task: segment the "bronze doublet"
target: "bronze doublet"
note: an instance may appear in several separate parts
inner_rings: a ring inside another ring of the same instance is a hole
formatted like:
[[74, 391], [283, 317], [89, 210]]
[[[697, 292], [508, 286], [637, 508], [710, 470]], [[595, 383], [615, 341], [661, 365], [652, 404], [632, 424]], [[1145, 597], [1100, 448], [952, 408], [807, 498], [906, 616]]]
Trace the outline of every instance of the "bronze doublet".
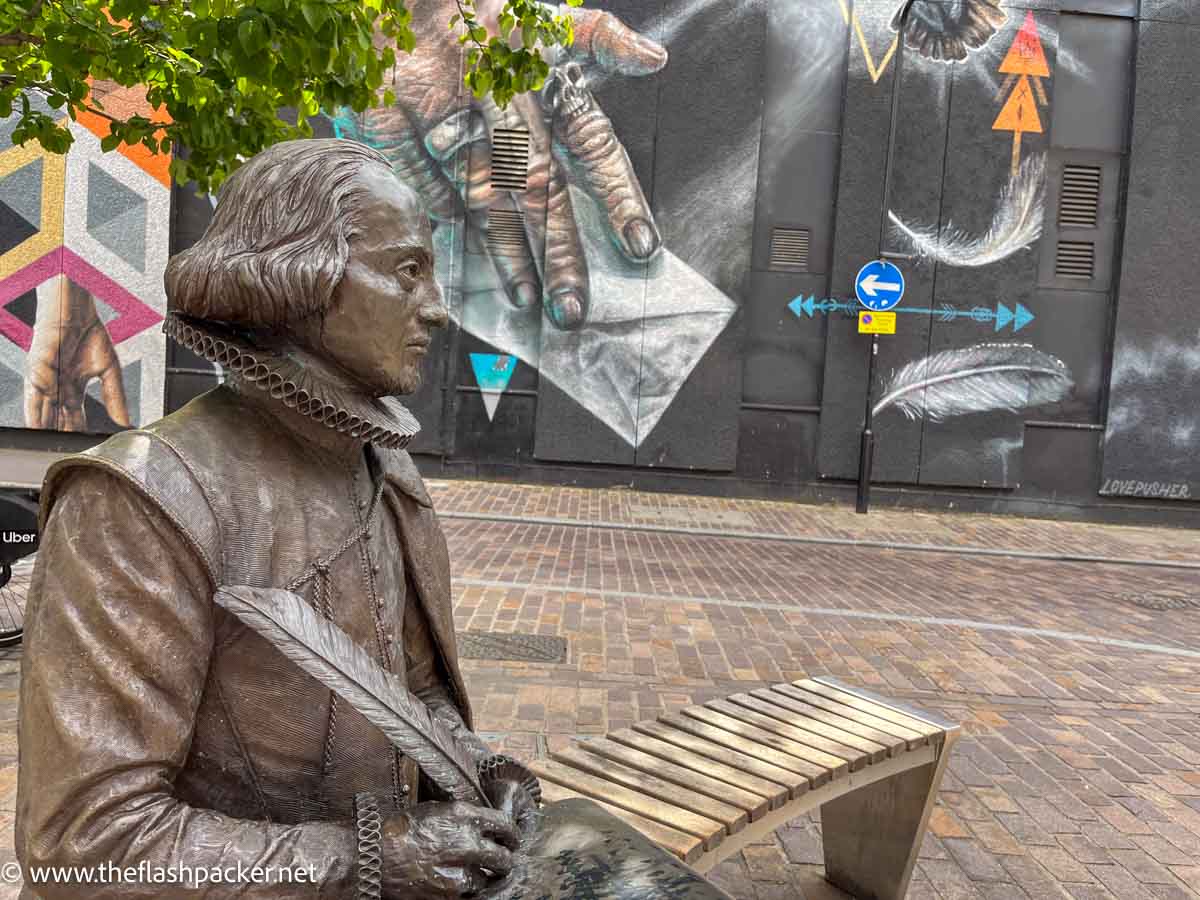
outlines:
[[[122, 675], [90, 660], [119, 715], [133, 709], [153, 723], [155, 702], [174, 713], [187, 696], [153, 697], [157, 674], [209, 653], [206, 677], [181, 692], [196, 691], [195, 714], [165, 717], [179, 731], [174, 745], [187, 749], [169, 790], [186, 807], [189, 826], [206, 810], [236, 820], [292, 825], [353, 822], [354, 795], [365, 790], [405, 807], [418, 800], [416, 765], [400, 757], [380, 731], [209, 598], [218, 585], [289, 588], [298, 592], [434, 708], [453, 704], [469, 728], [470, 712], [455, 650], [447, 549], [422, 480], [405, 451], [376, 449], [277, 404], [265, 392], [221, 386], [147, 428], [121, 433], [88, 452], [53, 466], [43, 492], [43, 526], [51, 526], [57, 507], [77, 484], [101, 485], [101, 498], [128, 491], [125, 505], [173, 523], [170, 553], [186, 554], [201, 600], [173, 596], [184, 590], [167, 575], [150, 595], [140, 592], [120, 612], [135, 635], [171, 634], [176, 602], [203, 619], [203, 647], [147, 646], [138, 684], [122, 684]], [[85, 861], [94, 850], [126, 845], [115, 833], [110, 841], [93, 832], [65, 847], [84, 823], [61, 820], [62, 809], [78, 806], [81, 786], [63, 782], [60, 793], [39, 778], [39, 790], [23, 792], [18, 804], [18, 840], [35, 860]], [[46, 611], [31, 609], [31, 636], [39, 660], [78, 654], [80, 640], [101, 645], [107, 636], [64, 633], [60, 622], [82, 618], [69, 606], [90, 601], [91, 584], [71, 582], [70, 565], [34, 579]], [[149, 775], [122, 782], [121, 768], [145, 750], [135, 742], [68, 743], [71, 712], [46, 708], [37, 699], [21, 712], [35, 734], [56, 735], [45, 751], [112, 769], [115, 784], [135, 798]], [[305, 860], [308, 853], [302, 830], [262, 847], [262, 858]], [[353, 866], [343, 848], [328, 841], [317, 862], [325, 877], [341, 881]], [[121, 556], [124, 521], [106, 521], [103, 501], [86, 521], [107, 534], [111, 553]], [[113, 822], [113, 832], [129, 828], [126, 811]], [[31, 671], [28, 688], [37, 691], [40, 672]], [[225, 826], [216, 822], [206, 833], [217, 839]], [[128, 858], [145, 856], [146, 847], [132, 846]], [[118, 578], [124, 560], [113, 557], [111, 565]], [[149, 856], [166, 863], [166, 846]]]

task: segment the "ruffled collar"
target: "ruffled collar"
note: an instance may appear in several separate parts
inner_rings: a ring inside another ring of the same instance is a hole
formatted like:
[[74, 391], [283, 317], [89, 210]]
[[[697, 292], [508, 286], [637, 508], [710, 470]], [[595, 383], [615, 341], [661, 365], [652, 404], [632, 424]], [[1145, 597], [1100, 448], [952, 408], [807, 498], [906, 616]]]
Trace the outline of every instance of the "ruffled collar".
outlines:
[[205, 320], [191, 319], [173, 311], [166, 318], [163, 329], [166, 334], [192, 352], [223, 367], [232, 386], [236, 388], [255, 387], [288, 408], [339, 433], [377, 447], [391, 449], [404, 448], [420, 430], [419, 422], [402, 403], [391, 397], [375, 398], [353, 392], [329, 383], [283, 349], [260, 346], [246, 333], [227, 326]]

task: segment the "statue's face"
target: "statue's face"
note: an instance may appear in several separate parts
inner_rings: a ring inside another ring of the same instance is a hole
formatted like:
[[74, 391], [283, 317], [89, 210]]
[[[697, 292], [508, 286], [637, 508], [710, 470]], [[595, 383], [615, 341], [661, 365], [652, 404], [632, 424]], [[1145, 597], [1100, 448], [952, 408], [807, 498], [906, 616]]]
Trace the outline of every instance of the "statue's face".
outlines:
[[315, 324], [306, 342], [328, 362], [333, 363], [374, 396], [414, 393], [421, 383], [423, 363], [429, 349], [432, 329], [446, 326], [447, 313], [435, 275], [429, 218], [415, 193], [382, 168], [372, 166], [358, 175], [365, 193], [357, 212], [358, 234], [349, 241], [349, 257], [342, 280], [336, 289], [332, 306]]

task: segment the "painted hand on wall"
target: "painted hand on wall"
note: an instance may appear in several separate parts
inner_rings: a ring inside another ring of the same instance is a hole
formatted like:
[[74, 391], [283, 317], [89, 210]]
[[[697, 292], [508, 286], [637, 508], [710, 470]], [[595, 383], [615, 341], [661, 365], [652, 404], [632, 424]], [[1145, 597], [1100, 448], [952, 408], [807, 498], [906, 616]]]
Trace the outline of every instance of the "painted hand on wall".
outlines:
[[53, 290], [44, 294], [40, 291], [31, 346], [26, 362], [25, 401], [26, 427], [70, 431], [84, 431], [87, 427], [84, 405], [85, 389], [92, 379], [99, 378], [102, 402], [109, 417], [119, 426], [128, 427], [130, 423], [119, 360], [109, 335], [97, 312], [93, 299], [87, 291], [61, 276]]
[[[400, 54], [391, 87], [397, 98], [395, 106], [337, 117], [339, 134], [371, 144], [389, 157], [397, 174], [421, 194], [436, 222], [466, 218], [468, 249], [487, 253], [489, 231], [494, 241], [491, 256], [511, 302], [521, 309], [541, 301], [551, 321], [564, 330], [580, 328], [586, 321], [591, 297], [587, 265], [568, 187], [568, 173], [573, 171], [606, 215], [611, 238], [624, 255], [635, 261], [648, 260], [658, 252], [662, 240], [633, 169], [609, 122], [588, 91], [585, 78], [597, 74], [642, 76], [654, 73], [666, 64], [667, 52], [661, 45], [629, 29], [610, 13], [592, 9], [567, 9], [575, 18], [576, 44], [554, 61], [555, 71], [541, 95], [521, 94], [503, 111], [487, 98], [471, 110], [461, 107], [460, 45], [442, 23], [457, 9], [453, 0], [438, 0], [417, 30], [417, 49], [411, 54]], [[529, 156], [525, 192], [492, 189], [492, 147], [501, 130], [529, 131]], [[479, 17], [494, 29], [502, 0], [479, 0]], [[466, 172], [455, 178], [454, 165], [462, 147], [468, 147]]]

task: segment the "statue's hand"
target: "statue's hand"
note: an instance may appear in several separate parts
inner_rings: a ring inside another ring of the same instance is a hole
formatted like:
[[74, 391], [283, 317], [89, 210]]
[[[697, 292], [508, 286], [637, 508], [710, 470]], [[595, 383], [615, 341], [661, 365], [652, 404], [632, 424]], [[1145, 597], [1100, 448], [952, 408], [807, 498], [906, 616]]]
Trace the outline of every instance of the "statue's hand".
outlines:
[[491, 881], [507, 875], [512, 867], [512, 852], [518, 845], [518, 832], [511, 817], [504, 812], [460, 802], [448, 803], [422, 803], [407, 812], [384, 819], [382, 840], [382, 895], [390, 900], [417, 900], [421, 898], [457, 898], [480, 891]]
[[510, 817], [521, 834], [525, 834], [532, 830], [536, 822], [535, 818], [538, 808], [537, 803], [525, 784], [515, 779], [500, 779], [487, 784], [486, 791], [489, 800], [495, 808]]

